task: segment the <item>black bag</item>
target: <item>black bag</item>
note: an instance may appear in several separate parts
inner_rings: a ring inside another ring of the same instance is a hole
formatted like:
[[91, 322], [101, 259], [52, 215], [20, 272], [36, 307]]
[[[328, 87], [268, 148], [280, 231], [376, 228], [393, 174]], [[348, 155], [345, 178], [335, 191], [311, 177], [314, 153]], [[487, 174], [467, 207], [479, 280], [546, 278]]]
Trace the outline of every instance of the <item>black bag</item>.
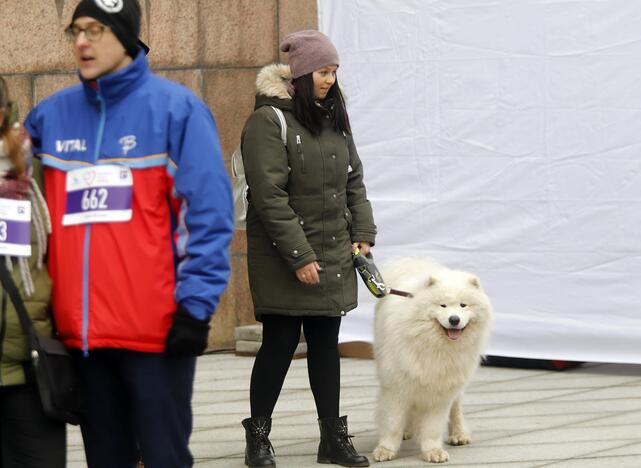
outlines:
[[0, 280], [11, 299], [29, 343], [30, 355], [44, 413], [51, 418], [75, 425], [79, 424], [82, 404], [79, 391], [80, 386], [77, 372], [71, 357], [62, 343], [54, 338], [37, 335], [15, 284], [5, 265], [4, 258], [0, 256]]

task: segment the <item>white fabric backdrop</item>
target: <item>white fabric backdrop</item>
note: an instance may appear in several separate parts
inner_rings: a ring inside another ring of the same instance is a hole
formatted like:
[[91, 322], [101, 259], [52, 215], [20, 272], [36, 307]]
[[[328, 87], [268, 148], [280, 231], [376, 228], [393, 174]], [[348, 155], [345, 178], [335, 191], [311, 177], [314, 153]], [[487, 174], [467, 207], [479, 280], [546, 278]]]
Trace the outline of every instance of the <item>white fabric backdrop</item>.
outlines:
[[[348, 95], [350, 115], [380, 233], [374, 252], [378, 264], [397, 256], [424, 255], [478, 274], [494, 304], [497, 318], [488, 353], [507, 356], [631, 363], [641, 363], [641, 0], [319, 0], [320, 29], [333, 39], [341, 57], [339, 75]], [[361, 287], [359, 309], [346, 316], [340, 341], [371, 340], [374, 299]]]

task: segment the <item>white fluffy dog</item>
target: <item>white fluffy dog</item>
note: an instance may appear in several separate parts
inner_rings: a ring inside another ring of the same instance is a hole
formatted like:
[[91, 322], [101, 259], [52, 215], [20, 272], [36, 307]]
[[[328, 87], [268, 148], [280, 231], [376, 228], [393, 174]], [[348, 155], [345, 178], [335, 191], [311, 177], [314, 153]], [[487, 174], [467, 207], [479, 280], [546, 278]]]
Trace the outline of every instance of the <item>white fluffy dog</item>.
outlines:
[[380, 387], [377, 418], [379, 433], [379, 442], [373, 453], [375, 461], [393, 460], [398, 453], [402, 439], [416, 435], [424, 459], [429, 462], [444, 462], [450, 459], [442, 444], [442, 436], [449, 418], [447, 442], [452, 445], [464, 445], [470, 443], [470, 434], [466, 428], [460, 403], [464, 388], [479, 364], [492, 320], [492, 307], [476, 276], [467, 272], [452, 270], [429, 260], [403, 259], [390, 265], [382, 271], [386, 284], [393, 288], [409, 292], [414, 296], [410, 298], [388, 295], [379, 301], [376, 307], [374, 349]]

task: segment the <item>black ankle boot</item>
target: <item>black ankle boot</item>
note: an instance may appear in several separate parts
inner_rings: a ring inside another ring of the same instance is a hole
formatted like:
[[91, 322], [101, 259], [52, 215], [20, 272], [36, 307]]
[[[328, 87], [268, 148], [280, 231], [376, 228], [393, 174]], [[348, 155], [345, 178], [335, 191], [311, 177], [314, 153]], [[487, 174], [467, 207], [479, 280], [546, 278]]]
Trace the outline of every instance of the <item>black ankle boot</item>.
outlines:
[[245, 464], [251, 468], [258, 467], [276, 467], [273, 448], [268, 437], [271, 430], [271, 418], [263, 417], [253, 417], [242, 420], [242, 424], [245, 429], [246, 437]]
[[347, 416], [343, 416], [339, 418], [322, 418], [318, 419], [321, 434], [321, 438], [318, 451], [317, 462], [328, 464], [332, 463], [347, 467], [369, 467], [369, 460], [364, 456], [358, 454], [350, 439], [352, 436], [348, 434], [347, 423]]

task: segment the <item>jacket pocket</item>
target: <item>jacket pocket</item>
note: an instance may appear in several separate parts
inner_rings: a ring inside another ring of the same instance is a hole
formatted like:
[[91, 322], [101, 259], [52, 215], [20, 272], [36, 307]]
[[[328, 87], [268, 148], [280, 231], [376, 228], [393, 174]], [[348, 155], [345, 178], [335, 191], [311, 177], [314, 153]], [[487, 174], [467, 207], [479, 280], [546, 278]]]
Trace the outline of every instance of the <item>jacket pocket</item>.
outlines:
[[301, 173], [306, 173], [305, 162], [305, 158], [302, 145], [302, 141], [300, 135], [296, 135], [296, 147], [301, 169]]

